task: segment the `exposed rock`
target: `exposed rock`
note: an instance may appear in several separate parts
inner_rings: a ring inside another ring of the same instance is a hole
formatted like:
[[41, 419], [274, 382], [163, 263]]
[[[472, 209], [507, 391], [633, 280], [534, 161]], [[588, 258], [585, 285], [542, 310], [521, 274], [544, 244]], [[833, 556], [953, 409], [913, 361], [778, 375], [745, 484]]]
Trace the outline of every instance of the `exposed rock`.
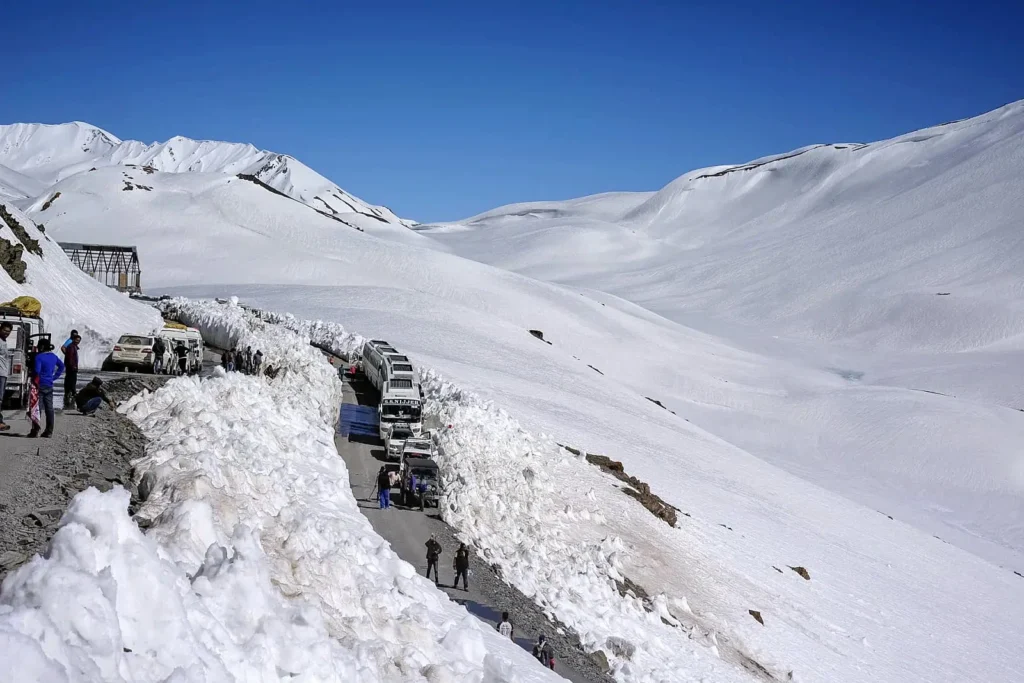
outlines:
[[799, 566], [789, 566], [790, 569], [799, 575], [806, 580], [810, 581], [810, 575], [806, 568]]
[[24, 247], [29, 252], [41, 257], [43, 254], [39, 241], [31, 237], [22, 225], [14, 218], [5, 205], [0, 204], [0, 218], [7, 224]]
[[749, 614], [758, 622], [762, 625], [764, 625], [764, 621], [759, 611], [752, 610], [748, 610]]
[[773, 565], [772, 568], [779, 573], [783, 573], [781, 569]]
[[42, 206], [40, 211], [46, 211], [52, 204], [61, 194], [61, 192], [57, 190]]
[[588, 367], [593, 370], [599, 374], [604, 375], [604, 373], [600, 370], [592, 365], [588, 364]]
[[28, 555], [17, 551], [10, 550], [0, 553], [0, 572], [4, 572], [9, 571], [19, 566], [28, 560]]
[[672, 413], [674, 415], [676, 415], [675, 411], [669, 409], [658, 400], [645, 396], [645, 399]]
[[[659, 496], [651, 492], [649, 485], [625, 473], [623, 463], [598, 454], [586, 454], [587, 461], [615, 477], [629, 486], [622, 489], [624, 493], [640, 502], [647, 510], [673, 527], [676, 526], [678, 509], [662, 500]], [[562, 446], [567, 449], [579, 455], [579, 451]]]
[[24, 247], [19, 244], [14, 244], [0, 237], [0, 266], [11, 278], [15, 282], [19, 284], [24, 284], [26, 280], [25, 275], [26, 265], [23, 259]]
[[611, 671], [611, 668], [606, 654], [602, 650], [598, 650], [592, 653], [588, 653], [590, 658], [603, 672], [607, 673]]
[[543, 332], [541, 330], [531, 329], [530, 328], [529, 333], [536, 338], [548, 344], [548, 345], [552, 345], [552, 343], [544, 338]]

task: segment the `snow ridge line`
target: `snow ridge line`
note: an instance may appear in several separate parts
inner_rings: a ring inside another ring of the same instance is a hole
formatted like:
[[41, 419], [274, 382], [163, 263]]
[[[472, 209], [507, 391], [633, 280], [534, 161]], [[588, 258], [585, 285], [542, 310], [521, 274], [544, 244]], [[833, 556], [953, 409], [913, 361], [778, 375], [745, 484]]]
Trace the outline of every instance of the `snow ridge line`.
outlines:
[[[625, 580], [620, 570], [627, 549], [620, 538], [587, 539], [577, 529], [578, 523], [603, 523], [602, 513], [563, 501], [549, 472], [590, 473], [590, 466], [542, 434], [538, 439], [525, 431], [509, 413], [448, 381], [437, 371], [420, 368], [421, 382], [427, 400], [424, 413], [446, 427], [438, 431], [442, 480], [445, 490], [440, 513], [462, 539], [476, 547], [483, 558], [499, 568], [503, 577], [544, 609], [551, 616], [575, 631], [588, 652], [603, 651], [614, 676], [621, 681], [678, 681], [685, 672], [695, 677], [711, 675], [715, 681], [750, 680], [747, 673], [721, 659], [715, 641], [692, 629], [692, 616], [685, 599], [658, 594], [647, 602], [618, 592], [615, 582]], [[290, 314], [268, 314], [264, 318], [293, 330], [320, 347], [351, 358], [365, 339], [332, 322], [299, 320]]]

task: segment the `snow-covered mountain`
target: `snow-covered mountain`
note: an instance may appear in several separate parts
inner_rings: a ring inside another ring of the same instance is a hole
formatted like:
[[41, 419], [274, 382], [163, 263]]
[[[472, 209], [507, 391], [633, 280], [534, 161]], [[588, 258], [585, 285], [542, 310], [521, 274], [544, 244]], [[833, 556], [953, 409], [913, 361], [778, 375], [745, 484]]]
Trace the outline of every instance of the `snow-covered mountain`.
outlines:
[[[74, 122], [60, 125], [18, 124], [0, 126], [0, 192], [10, 187], [24, 196], [35, 196], [40, 190], [17, 180], [19, 176], [25, 176], [46, 186], [91, 169], [109, 166], [137, 166], [149, 172], [182, 173], [200, 172], [250, 176], [273, 189], [328, 215], [341, 217], [351, 215], [388, 224], [408, 224], [385, 207], [371, 205], [351, 195], [292, 157], [258, 149], [250, 144], [192, 140], [179, 136], [161, 143], [146, 144], [138, 141], [123, 141], [106, 131], [82, 122]], [[13, 171], [19, 175], [5, 182], [7, 170]]]
[[[1024, 635], [1024, 561], [1024, 442], [1022, 255], [1017, 227], [1024, 212], [1024, 107], [1019, 103], [976, 118], [869, 145], [816, 146], [753, 163], [690, 172], [657, 193], [621, 193], [505, 207], [459, 223], [414, 229], [363, 217], [359, 231], [239, 176], [227, 156], [206, 167], [128, 167], [109, 156], [123, 144], [111, 136], [90, 138], [111, 162], [91, 168], [77, 151], [60, 148], [0, 157], [13, 172], [47, 183], [46, 190], [16, 201], [56, 239], [138, 244], [147, 286], [202, 296], [233, 295], [265, 308], [343, 324], [361, 334], [386, 338], [434, 371], [432, 387], [477, 421], [453, 476], [480, 487], [530, 473], [548, 498], [523, 502], [494, 496], [460, 500], [460, 534], [498, 548], [504, 574], [530, 595], [538, 582], [553, 587], [549, 610], [584, 633], [606, 635], [628, 627], [635, 655], [623, 680], [671, 680], [682, 670], [722, 682], [736, 672], [723, 652], [741, 652], [779, 680], [900, 682], [923, 676], [939, 682], [1013, 680], [1013, 653]], [[690, 631], [673, 630], [650, 614], [625, 622], [621, 605], [592, 605], [575, 550], [606, 541], [612, 566], [684, 616]], [[652, 517], [596, 470], [548, 447], [540, 435], [618, 460], [682, 513], [676, 528]], [[516, 565], [515, 544], [541, 547], [547, 558], [543, 568]], [[543, 538], [520, 538], [516, 514], [542, 514]], [[809, 584], [785, 565], [809, 570]], [[465, 400], [464, 390], [494, 404]], [[529, 335], [541, 329], [550, 346]]]

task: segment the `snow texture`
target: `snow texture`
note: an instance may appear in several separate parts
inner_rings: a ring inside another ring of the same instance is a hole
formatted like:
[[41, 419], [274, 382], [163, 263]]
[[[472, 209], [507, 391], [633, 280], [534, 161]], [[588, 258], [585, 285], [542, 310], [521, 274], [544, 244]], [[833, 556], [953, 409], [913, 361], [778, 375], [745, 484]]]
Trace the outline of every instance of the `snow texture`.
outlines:
[[[625, 619], [616, 661], [622, 680], [641, 680], [661, 647], [693, 656], [685, 671], [705, 671], [710, 682], [746, 669], [800, 681], [1010, 681], [1019, 678], [1014, 656], [1024, 635], [1024, 531], [1024, 438], [1022, 258], [1015, 220], [1023, 213], [1024, 106], [1020, 103], [968, 120], [869, 145], [815, 146], [761, 161], [690, 172], [658, 193], [627, 193], [506, 207], [458, 224], [411, 229], [368, 219], [361, 232], [225, 172], [160, 173], [117, 166], [62, 176], [56, 187], [17, 202], [63, 239], [137, 244], [151, 285], [195, 296], [238, 296], [248, 303], [305, 319], [344, 322], [346, 328], [394, 343], [424, 369], [438, 416], [450, 413], [452, 429], [444, 438], [450, 470], [466, 477], [453, 487], [457, 531], [490, 551], [510, 577], [593, 643], [610, 646], [607, 625], [630, 601], [592, 602], [573, 593], [616, 570], [665, 602], [679, 629], [638, 613]], [[673, 529], [621, 492], [621, 484], [554, 446], [544, 434], [580, 449], [611, 456], [681, 512]], [[535, 544], [564, 593], [534, 577], [536, 555], [509, 550], [538, 519], [553, 532]], [[537, 498], [521, 486], [519, 459], [536, 466]], [[490, 485], [512, 487], [516, 500], [482, 497]], [[580, 574], [566, 547], [594, 563]], [[0, 157], [0, 163], [28, 176], [26, 167]], [[63, 194], [45, 212], [41, 207], [57, 188]], [[541, 329], [550, 346], [528, 334]], [[693, 645], [675, 647], [683, 632]]]
[[305, 337], [256, 323], [236, 306], [178, 303], [187, 322], [202, 326], [211, 342], [251, 344], [265, 351], [267, 362], [283, 370], [274, 380], [222, 373], [212, 379], [180, 378], [153, 394], [144, 391], [120, 408], [150, 439], [146, 457], [136, 464], [137, 475], [155, 475], [156, 490], [138, 513], [154, 522], [145, 536], [127, 513], [128, 493], [119, 488], [102, 495], [92, 488], [75, 497], [45, 557], [38, 557], [6, 578], [0, 598], [0, 680], [93, 681], [164, 680], [183, 681], [533, 681], [558, 680], [520, 648], [475, 619], [397, 557], [361, 515], [333, 443], [334, 421], [340, 400], [340, 379]]

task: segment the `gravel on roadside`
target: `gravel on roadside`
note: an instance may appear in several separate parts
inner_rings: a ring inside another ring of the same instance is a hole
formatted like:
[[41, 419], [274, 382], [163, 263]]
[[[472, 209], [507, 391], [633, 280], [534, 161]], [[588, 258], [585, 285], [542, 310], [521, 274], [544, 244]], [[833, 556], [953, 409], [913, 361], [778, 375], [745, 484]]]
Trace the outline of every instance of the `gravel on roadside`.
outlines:
[[[91, 486], [105, 491], [118, 484], [132, 491], [132, 506], [137, 505], [136, 493], [132, 487], [131, 462], [143, 456], [146, 440], [138, 428], [126, 418], [104, 405], [93, 417], [87, 417], [72, 409], [57, 415], [57, 431], [52, 439], [31, 439], [5, 434], [4, 473], [8, 479], [0, 490], [0, 579], [36, 554], [43, 552], [69, 502], [77, 493]], [[156, 389], [166, 381], [164, 377], [140, 376], [107, 381], [103, 386], [113, 402], [122, 401], [144, 389]]]

